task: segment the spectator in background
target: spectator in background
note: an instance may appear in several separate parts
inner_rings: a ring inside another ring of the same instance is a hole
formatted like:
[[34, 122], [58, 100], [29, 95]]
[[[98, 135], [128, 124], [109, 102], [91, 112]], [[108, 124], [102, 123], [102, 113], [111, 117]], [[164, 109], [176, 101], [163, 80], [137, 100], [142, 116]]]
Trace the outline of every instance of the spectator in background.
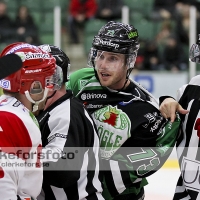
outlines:
[[121, 13], [122, 7], [124, 4], [122, 0], [100, 0], [98, 4], [98, 9], [97, 11], [96, 18], [101, 19], [108, 21], [112, 20], [114, 21], [120, 19], [121, 19]]
[[179, 43], [176, 37], [172, 35], [168, 37], [166, 44], [165, 48], [164, 46], [163, 54], [162, 59], [163, 57], [163, 64], [165, 65], [165, 69], [168, 70], [170, 70], [176, 72], [181, 70], [185, 70], [187, 67], [186, 61], [185, 63], [184, 61], [185, 55], [184, 55], [182, 47]]
[[176, 11], [175, 7], [177, 0], [154, 0], [153, 9], [152, 18], [157, 20], [170, 19], [174, 18], [175, 16]]
[[69, 30], [70, 34], [71, 42], [76, 44], [80, 42], [78, 35], [78, 31], [79, 27], [81, 29], [83, 28], [86, 21], [91, 19], [94, 18], [97, 10], [97, 4], [95, 0], [72, 0], [70, 1], [69, 10], [69, 14], [68, 18]]
[[30, 13], [28, 8], [26, 6], [22, 5], [22, 7], [21, 5], [17, 11], [16, 17], [14, 23], [14, 27], [16, 30], [16, 40], [22, 42], [26, 42], [30, 44], [39, 45], [38, 29], [35, 23], [34, 24], [34, 20]]
[[151, 40], [153, 41], [148, 41], [145, 46], [144, 53], [144, 69], [147, 70], [159, 70], [163, 69], [163, 67], [160, 62], [160, 58], [159, 51], [158, 47], [155, 41]]
[[173, 29], [172, 24], [170, 20], [165, 20], [161, 22], [161, 25], [158, 33], [155, 37], [156, 39], [156, 43], [159, 45], [157, 46], [161, 46], [165, 45], [167, 39], [172, 33], [173, 35], [174, 30]]
[[4, 1], [0, 1], [0, 41], [1, 43], [12, 42], [11, 40], [13, 36], [12, 22], [10, 18], [7, 13], [7, 5]]
[[141, 39], [140, 40], [140, 49], [139, 47], [135, 63], [133, 70], [133, 72], [137, 71], [138, 70], [144, 70], [144, 53], [146, 42], [145, 40]]
[[186, 4], [195, 6], [197, 8], [198, 14], [199, 16], [200, 8], [200, 1], [198, 0], [177, 0], [176, 8], [178, 4], [179, 7], [179, 4]]
[[189, 26], [190, 18], [189, 13], [190, 7], [189, 3], [185, 3], [180, 2], [176, 4], [177, 17], [176, 20], [177, 21], [176, 32], [177, 35], [180, 40], [181, 43], [185, 45], [189, 45], [189, 32], [190, 24]]
[[[159, 31], [158, 32], [155, 36], [155, 40], [158, 47], [160, 60], [162, 61], [163, 60], [162, 55], [163, 57], [163, 51], [167, 42], [168, 39], [170, 35], [176, 34], [173, 32], [175, 32], [171, 20], [163, 20], [160, 25]], [[160, 65], [159, 68], [162, 69], [164, 68], [164, 65]]]

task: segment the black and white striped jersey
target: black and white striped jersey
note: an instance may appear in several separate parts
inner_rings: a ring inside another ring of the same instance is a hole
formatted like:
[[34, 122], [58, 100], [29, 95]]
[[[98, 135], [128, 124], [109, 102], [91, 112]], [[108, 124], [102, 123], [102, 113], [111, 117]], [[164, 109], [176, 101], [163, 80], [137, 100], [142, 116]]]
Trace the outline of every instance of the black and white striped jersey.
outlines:
[[[44, 156], [43, 161], [44, 170], [43, 191], [46, 200], [78, 200], [82, 199], [95, 200], [102, 200], [103, 198], [101, 194], [102, 191], [101, 176], [99, 172], [99, 139], [94, 124], [87, 111], [84, 109], [82, 104], [78, 102], [78, 100], [72, 97], [72, 93], [69, 89], [66, 95], [57, 100], [44, 111], [41, 114], [38, 118], [42, 135], [43, 148], [42, 152]], [[39, 199], [42, 199], [40, 195]]]
[[200, 200], [200, 152], [199, 148], [200, 144], [199, 140], [200, 134], [200, 74], [191, 79], [189, 84], [182, 86], [178, 91], [178, 99], [183, 108], [189, 110], [189, 114], [181, 116], [182, 122], [180, 135], [177, 141], [177, 153], [181, 170], [181, 174], [177, 184], [173, 200]]

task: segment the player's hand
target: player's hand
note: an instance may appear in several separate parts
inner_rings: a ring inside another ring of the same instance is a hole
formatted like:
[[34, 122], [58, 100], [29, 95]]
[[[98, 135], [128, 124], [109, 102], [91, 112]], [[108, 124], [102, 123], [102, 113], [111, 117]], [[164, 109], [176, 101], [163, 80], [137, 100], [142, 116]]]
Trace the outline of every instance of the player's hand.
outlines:
[[181, 114], [187, 114], [189, 111], [182, 108], [182, 106], [176, 101], [172, 98], [167, 98], [161, 103], [163, 104], [161, 104], [159, 109], [161, 113], [166, 119], [169, 118], [170, 118], [171, 123], [172, 121], [173, 123], [176, 117], [176, 112], [180, 113]]

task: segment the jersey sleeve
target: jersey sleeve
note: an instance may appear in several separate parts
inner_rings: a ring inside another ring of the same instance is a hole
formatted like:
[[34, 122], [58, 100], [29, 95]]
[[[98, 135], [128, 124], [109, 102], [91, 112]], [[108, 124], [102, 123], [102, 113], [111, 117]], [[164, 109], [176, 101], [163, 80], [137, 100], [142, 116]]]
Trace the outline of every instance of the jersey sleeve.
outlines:
[[72, 73], [70, 76], [69, 80], [66, 84], [66, 89], [69, 89], [73, 91], [73, 95], [76, 96], [83, 87], [87, 84], [88, 80], [90, 80], [94, 75], [94, 69], [92, 68], [85, 68], [78, 70]]
[[68, 136], [68, 132], [70, 123], [70, 113], [68, 112], [62, 112], [66, 109], [68, 109], [68, 105], [64, 101], [63, 105], [65, 105], [60, 107], [59, 106], [54, 109], [53, 110], [50, 114], [48, 121], [46, 125], [49, 128], [47, 129], [50, 133], [46, 138], [45, 134], [47, 134], [43, 131], [42, 130], [43, 137], [42, 135], [43, 141], [43, 147], [42, 151], [44, 156], [43, 161], [44, 163], [49, 162], [54, 162], [56, 163], [57, 161], [62, 155], [63, 150]]
[[79, 85], [78, 87], [79, 81], [82, 76], [81, 74], [83, 73], [81, 69], [79, 72], [79, 70], [74, 72], [70, 75], [69, 80], [70, 81], [66, 82], [66, 89], [68, 89], [72, 90], [74, 95], [75, 95], [77, 94], [79, 90]]

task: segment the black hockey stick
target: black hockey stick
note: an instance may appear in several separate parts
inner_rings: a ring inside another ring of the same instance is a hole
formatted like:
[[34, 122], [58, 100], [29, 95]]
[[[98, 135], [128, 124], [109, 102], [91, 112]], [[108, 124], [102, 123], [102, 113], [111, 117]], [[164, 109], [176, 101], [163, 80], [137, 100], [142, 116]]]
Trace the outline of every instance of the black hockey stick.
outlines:
[[17, 71], [21, 68], [23, 63], [21, 59], [18, 55], [14, 54], [9, 54], [0, 58], [0, 79], [2, 79], [11, 74]]

